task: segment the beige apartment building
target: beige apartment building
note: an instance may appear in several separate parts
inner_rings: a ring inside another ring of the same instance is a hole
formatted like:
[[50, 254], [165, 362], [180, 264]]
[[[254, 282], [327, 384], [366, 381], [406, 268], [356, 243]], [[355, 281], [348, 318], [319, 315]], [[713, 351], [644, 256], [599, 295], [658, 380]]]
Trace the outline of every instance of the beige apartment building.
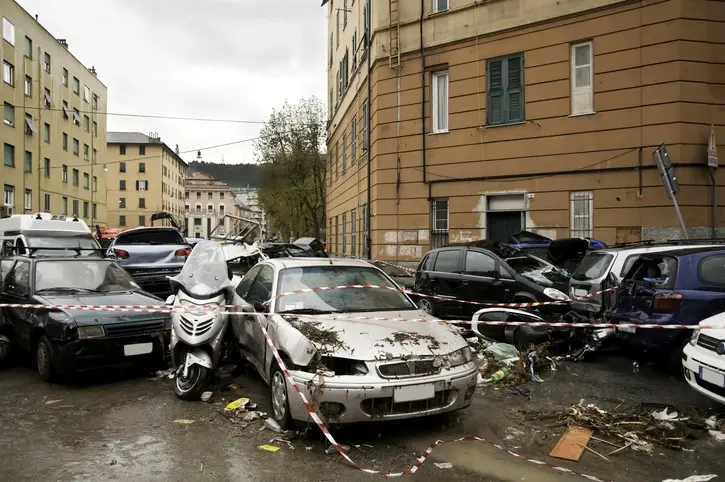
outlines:
[[0, 57], [2, 64], [2, 80], [0, 84], [0, 101], [3, 105], [3, 122], [0, 126], [0, 143], [3, 149], [3, 162], [0, 166], [0, 183], [3, 187], [3, 197], [0, 204], [0, 215], [45, 212], [79, 216], [90, 225], [105, 226], [107, 218], [105, 190], [106, 126], [107, 88], [97, 77], [95, 69], [86, 67], [75, 57], [64, 39], [57, 39], [13, 0], [3, 0], [0, 11], [2, 35], [0, 42]]
[[[175, 150], [166, 145], [156, 133], [146, 134], [134, 132], [108, 132], [107, 192], [108, 222], [109, 227], [123, 227], [130, 228], [151, 225], [151, 217], [154, 213], [165, 212], [170, 213], [183, 229], [184, 208], [184, 183], [188, 166]], [[165, 225], [166, 221], [154, 224]]]
[[[715, 199], [725, 200], [721, 170], [708, 169], [707, 159], [711, 128], [721, 143], [725, 134], [725, 2], [706, 0], [430, 0], [417, 1], [378, 0], [334, 0], [325, 2], [329, 20], [329, 122], [327, 146], [329, 157], [327, 201], [328, 249], [334, 253], [408, 262], [418, 261], [429, 248], [448, 243], [482, 239], [503, 240], [522, 228], [552, 237], [591, 236], [607, 242], [681, 238], [683, 234], [652, 155], [657, 147], [665, 143], [680, 187], [677, 197], [690, 237], [724, 236], [725, 212]], [[725, 155], [717, 140], [711, 154]]]
[[186, 233], [187, 237], [208, 238], [212, 235], [217, 236], [225, 236], [230, 233], [235, 224], [231, 219], [224, 217], [228, 215], [239, 216], [242, 208], [235, 202], [236, 196], [231, 187], [227, 184], [201, 172], [195, 172], [185, 179], [185, 201]]

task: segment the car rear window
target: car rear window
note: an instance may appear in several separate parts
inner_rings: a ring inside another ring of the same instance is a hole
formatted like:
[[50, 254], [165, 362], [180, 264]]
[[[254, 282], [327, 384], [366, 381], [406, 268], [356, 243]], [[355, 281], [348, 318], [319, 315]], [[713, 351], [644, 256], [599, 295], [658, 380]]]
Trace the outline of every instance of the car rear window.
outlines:
[[434, 271], [441, 272], [455, 272], [459, 270], [459, 262], [460, 250], [457, 249], [453, 250], [445, 250], [438, 252], [438, 254], [435, 263], [435, 267]]
[[144, 230], [119, 234], [116, 240], [116, 245], [183, 245], [187, 244], [178, 231], [169, 229], [170, 230], [158, 230], [148, 231]]
[[659, 289], [670, 289], [674, 288], [677, 271], [678, 263], [676, 258], [669, 256], [643, 256], [636, 261], [626, 276], [626, 280], [641, 281], [652, 283]]
[[572, 275], [572, 279], [580, 281], [594, 280], [600, 278], [606, 274], [611, 264], [614, 257], [612, 254], [604, 253], [599, 253], [593, 252], [586, 255], [579, 264]]
[[702, 282], [706, 284], [717, 285], [725, 285], [725, 255], [716, 255], [707, 257], [700, 261], [699, 266], [699, 277]]

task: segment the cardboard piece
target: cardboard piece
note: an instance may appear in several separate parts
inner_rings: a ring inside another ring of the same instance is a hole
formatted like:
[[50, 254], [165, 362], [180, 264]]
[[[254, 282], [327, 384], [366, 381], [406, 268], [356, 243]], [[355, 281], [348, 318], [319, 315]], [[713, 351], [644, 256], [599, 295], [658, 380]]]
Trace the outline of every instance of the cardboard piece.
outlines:
[[559, 440], [551, 452], [550, 456], [562, 459], [574, 461], [579, 461], [594, 432], [587, 428], [572, 426], [568, 430]]

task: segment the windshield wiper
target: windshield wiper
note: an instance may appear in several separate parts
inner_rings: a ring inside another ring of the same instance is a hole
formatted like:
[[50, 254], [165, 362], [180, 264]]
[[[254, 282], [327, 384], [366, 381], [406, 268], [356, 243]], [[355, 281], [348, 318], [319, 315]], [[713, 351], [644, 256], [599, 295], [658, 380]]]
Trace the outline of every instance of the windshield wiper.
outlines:
[[339, 313], [339, 311], [326, 310], [322, 310], [313, 308], [301, 308], [299, 309], [295, 309], [280, 311], [276, 312], [279, 314], [324, 314]]
[[43, 292], [51, 292], [55, 291], [60, 292], [71, 292], [76, 293], [80, 292], [103, 293], [103, 291], [91, 289], [72, 287], [53, 287], [51, 288], [45, 288], [37, 291], [38, 293]]

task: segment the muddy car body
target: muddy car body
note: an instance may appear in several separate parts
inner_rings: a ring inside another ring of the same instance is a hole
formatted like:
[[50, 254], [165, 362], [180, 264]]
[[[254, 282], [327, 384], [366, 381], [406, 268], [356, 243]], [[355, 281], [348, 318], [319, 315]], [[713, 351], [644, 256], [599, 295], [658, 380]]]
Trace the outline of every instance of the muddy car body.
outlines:
[[[281, 293], [321, 286], [358, 284], [398, 288], [382, 271], [362, 260], [280, 258], [263, 261], [250, 270], [236, 289], [237, 304], [243, 299], [254, 306], [295, 382], [328, 423], [340, 424], [366, 421], [411, 418], [457, 410], [469, 406], [474, 393], [477, 373], [470, 349], [455, 327], [435, 322], [435, 318], [419, 310], [409, 298], [395, 289], [369, 288], [310, 291], [279, 297]], [[242, 354], [269, 384], [275, 421], [287, 427], [294, 421], [308, 422], [308, 410], [278, 366], [258, 324], [251, 316], [237, 315], [230, 320]], [[400, 319], [429, 319], [433, 323], [402, 322]]]

